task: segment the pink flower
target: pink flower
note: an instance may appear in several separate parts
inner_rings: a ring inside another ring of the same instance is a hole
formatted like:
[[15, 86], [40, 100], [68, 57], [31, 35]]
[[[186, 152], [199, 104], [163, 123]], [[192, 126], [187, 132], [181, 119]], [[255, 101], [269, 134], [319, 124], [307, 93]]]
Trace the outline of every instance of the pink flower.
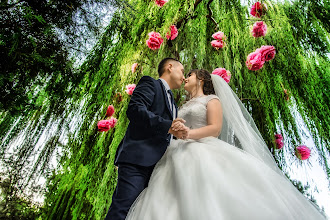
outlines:
[[225, 47], [224, 39], [225, 41], [226, 37], [223, 32], [220, 31], [215, 33], [211, 36], [216, 40], [212, 40], [211, 43], [211, 45], [218, 50], [219, 48], [223, 48], [224, 45]]
[[109, 126], [112, 128], [114, 128], [117, 122], [117, 119], [113, 117], [112, 117], [108, 120], [109, 122]]
[[169, 39], [174, 40], [178, 35], [178, 31], [175, 25], [171, 25], [170, 30], [171, 31], [166, 34], [166, 37], [169, 41]]
[[223, 48], [224, 44], [223, 41], [217, 40], [212, 40], [211, 43], [212, 46], [218, 50], [219, 48]]
[[255, 17], [259, 17], [259, 18], [264, 15], [267, 9], [265, 5], [260, 3], [261, 2], [257, 2], [251, 7], [250, 14]]
[[230, 82], [231, 75], [230, 71], [229, 71], [224, 68], [217, 68], [211, 73], [217, 75], [221, 77], [228, 83]]
[[126, 90], [125, 90], [128, 95], [132, 95], [134, 90], [136, 86], [135, 84], [129, 84], [126, 86]]
[[309, 158], [310, 156], [311, 151], [308, 147], [304, 145], [299, 145], [301, 146], [296, 147], [295, 154], [300, 160], [305, 160]]
[[276, 146], [276, 148], [279, 149], [283, 148], [284, 144], [282, 140], [283, 139], [277, 139], [275, 140]]
[[111, 128], [114, 128], [117, 122], [117, 119], [113, 117], [112, 117], [108, 120], [100, 120], [97, 125], [98, 127], [98, 131], [102, 132], [107, 131]]
[[283, 140], [283, 136], [281, 134], [277, 134], [276, 133], [275, 138], [276, 149], [280, 149], [283, 148], [284, 145]]
[[251, 31], [253, 36], [256, 37], [261, 37], [266, 35], [267, 30], [267, 26], [263, 21], [260, 21], [256, 22], [253, 26], [252, 31]]
[[149, 35], [149, 39], [146, 42], [148, 47], [153, 50], [159, 49], [162, 43], [163, 43], [163, 39], [159, 33], [157, 32], [151, 32], [147, 35]]
[[114, 114], [115, 110], [113, 105], [109, 105], [107, 109], [106, 116], [106, 117], [110, 117]]
[[220, 40], [221, 41], [226, 39], [226, 37], [223, 32], [220, 31], [215, 33], [211, 36], [215, 39], [218, 40]]
[[283, 136], [280, 134], [276, 134], [275, 137], [277, 139], [283, 140]]
[[132, 73], [135, 73], [136, 69], [138, 65], [138, 63], [134, 63], [132, 66]]
[[274, 46], [265, 45], [267, 46], [262, 46], [262, 47], [257, 49], [256, 52], [262, 53], [261, 54], [262, 58], [264, 61], [268, 61], [272, 60], [275, 57], [276, 51]]
[[246, 65], [248, 69], [254, 71], [258, 70], [262, 68], [265, 61], [262, 58], [262, 56], [260, 52], [256, 51], [254, 52], [249, 54], [247, 58]]
[[169, 0], [155, 0], [155, 2], [159, 7], [163, 7], [165, 3], [169, 2], [167, 1]]
[[98, 131], [102, 132], [104, 131], [108, 131], [110, 128], [110, 120], [100, 120], [97, 125], [98, 127]]

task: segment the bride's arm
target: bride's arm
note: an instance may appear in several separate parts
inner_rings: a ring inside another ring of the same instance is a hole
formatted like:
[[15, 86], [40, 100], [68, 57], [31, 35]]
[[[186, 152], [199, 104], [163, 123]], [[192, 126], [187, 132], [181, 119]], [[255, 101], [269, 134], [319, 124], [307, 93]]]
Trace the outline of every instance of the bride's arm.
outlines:
[[197, 129], [193, 129], [189, 130], [187, 139], [195, 139], [195, 140], [211, 136], [218, 137], [220, 134], [222, 126], [222, 109], [220, 101], [217, 99], [213, 99], [208, 102], [207, 107], [207, 121], [208, 125]]

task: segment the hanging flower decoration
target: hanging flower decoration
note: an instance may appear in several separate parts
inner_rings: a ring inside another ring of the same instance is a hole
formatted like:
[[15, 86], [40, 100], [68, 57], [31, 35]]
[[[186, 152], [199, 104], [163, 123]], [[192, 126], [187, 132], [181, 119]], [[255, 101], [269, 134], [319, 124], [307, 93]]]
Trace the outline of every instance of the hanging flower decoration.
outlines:
[[224, 47], [225, 46], [225, 42], [223, 41], [227, 38], [226, 37], [223, 32], [220, 31], [215, 33], [211, 36], [216, 40], [212, 40], [211, 43], [211, 45], [218, 50], [219, 49]]
[[246, 65], [248, 69], [254, 71], [258, 70], [262, 68], [265, 62], [262, 58], [262, 57], [261, 53], [257, 52], [252, 52], [254, 53], [250, 53], [247, 58]]
[[275, 138], [276, 149], [282, 149], [284, 145], [283, 140], [283, 138], [281, 134], [277, 134], [276, 133]]
[[114, 114], [115, 110], [113, 105], [109, 105], [107, 109], [106, 116], [106, 117], [110, 117]]
[[226, 37], [223, 32], [220, 31], [215, 33], [211, 36], [215, 39], [218, 40], [225, 40], [226, 38]]
[[161, 33], [155, 32], [151, 32], [147, 35], [149, 35], [149, 39], [146, 42], [147, 46], [151, 49], [154, 50], [159, 49], [162, 43], [163, 43], [163, 39], [160, 34]]
[[252, 16], [260, 18], [262, 16], [266, 13], [267, 9], [266, 5], [259, 2], [257, 2], [253, 5], [252, 6], [250, 12], [250, 13]]
[[274, 59], [276, 52], [275, 48], [274, 46], [266, 45], [267, 46], [262, 46], [262, 47], [257, 49], [256, 51], [260, 52], [263, 60], [265, 61], [269, 61], [273, 59]]
[[133, 64], [131, 69], [132, 73], [135, 73], [138, 65], [138, 63], [135, 63]]
[[263, 46], [260, 48], [259, 48], [254, 52], [250, 53], [247, 58], [246, 65], [249, 70], [255, 71], [261, 69], [266, 61], [270, 61], [271, 60], [275, 57], [276, 51], [274, 46], [270, 46], [266, 45], [268, 46]]
[[251, 32], [253, 36], [254, 37], [261, 37], [266, 35], [267, 30], [267, 26], [263, 21], [259, 21], [257, 22], [253, 25], [253, 27]]
[[114, 128], [117, 122], [117, 119], [113, 117], [112, 117], [109, 119], [110, 123], [110, 127], [113, 128]]
[[166, 2], [167, 4], [168, 0], [155, 0], [155, 2], [159, 7], [163, 7], [165, 4]]
[[229, 71], [224, 68], [217, 68], [211, 73], [217, 75], [221, 77], [228, 83], [230, 82], [231, 75], [230, 71]]
[[129, 84], [126, 86], [126, 90], [125, 90], [128, 95], [132, 95], [134, 90], [136, 86], [136, 84]]
[[110, 129], [110, 124], [109, 120], [103, 120], [99, 121], [97, 125], [98, 127], [98, 131], [102, 132], [107, 131]]
[[212, 47], [213, 47], [218, 50], [219, 49], [223, 48], [223, 46], [224, 46], [222, 41], [214, 40], [212, 40], [211, 43]]
[[283, 140], [283, 136], [280, 134], [276, 134], [275, 137], [276, 139], [280, 139]]
[[301, 146], [296, 147], [295, 154], [300, 160], [305, 160], [309, 158], [310, 156], [311, 151], [308, 147], [304, 145], [299, 145]]
[[170, 30], [171, 31], [166, 34], [166, 38], [169, 40], [174, 40], [178, 35], [178, 31], [176, 26], [175, 25], [171, 25]]
[[112, 117], [108, 120], [100, 120], [97, 125], [98, 127], [98, 131], [103, 132], [107, 131], [111, 128], [114, 128], [117, 122], [117, 119], [113, 117]]

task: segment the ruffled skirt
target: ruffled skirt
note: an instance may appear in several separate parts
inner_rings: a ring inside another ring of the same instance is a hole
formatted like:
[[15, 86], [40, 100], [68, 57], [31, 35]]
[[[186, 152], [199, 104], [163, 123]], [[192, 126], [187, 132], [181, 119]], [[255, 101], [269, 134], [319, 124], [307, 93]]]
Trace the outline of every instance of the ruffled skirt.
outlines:
[[243, 151], [216, 138], [208, 137], [197, 141], [189, 140], [173, 140], [162, 158], [157, 164], [150, 179], [148, 187], [141, 193], [132, 206], [126, 219], [131, 220], [233, 220], [251, 219], [256, 220], [287, 220], [292, 219], [305, 220], [325, 219], [318, 209], [297, 190], [287, 178], [271, 169], [261, 161]]

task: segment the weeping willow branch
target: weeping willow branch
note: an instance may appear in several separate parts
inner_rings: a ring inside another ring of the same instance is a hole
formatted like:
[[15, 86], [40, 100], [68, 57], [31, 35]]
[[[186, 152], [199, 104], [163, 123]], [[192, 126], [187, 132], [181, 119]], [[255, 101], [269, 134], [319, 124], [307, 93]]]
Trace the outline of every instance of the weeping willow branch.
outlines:
[[211, 20], [215, 25], [215, 30], [217, 30], [219, 26], [218, 24], [213, 17], [213, 13], [210, 7], [210, 5], [213, 1], [214, 0], [210, 0], [207, 4], [207, 8], [209, 12], [209, 15], [208, 13], [207, 18], [211, 19]]

